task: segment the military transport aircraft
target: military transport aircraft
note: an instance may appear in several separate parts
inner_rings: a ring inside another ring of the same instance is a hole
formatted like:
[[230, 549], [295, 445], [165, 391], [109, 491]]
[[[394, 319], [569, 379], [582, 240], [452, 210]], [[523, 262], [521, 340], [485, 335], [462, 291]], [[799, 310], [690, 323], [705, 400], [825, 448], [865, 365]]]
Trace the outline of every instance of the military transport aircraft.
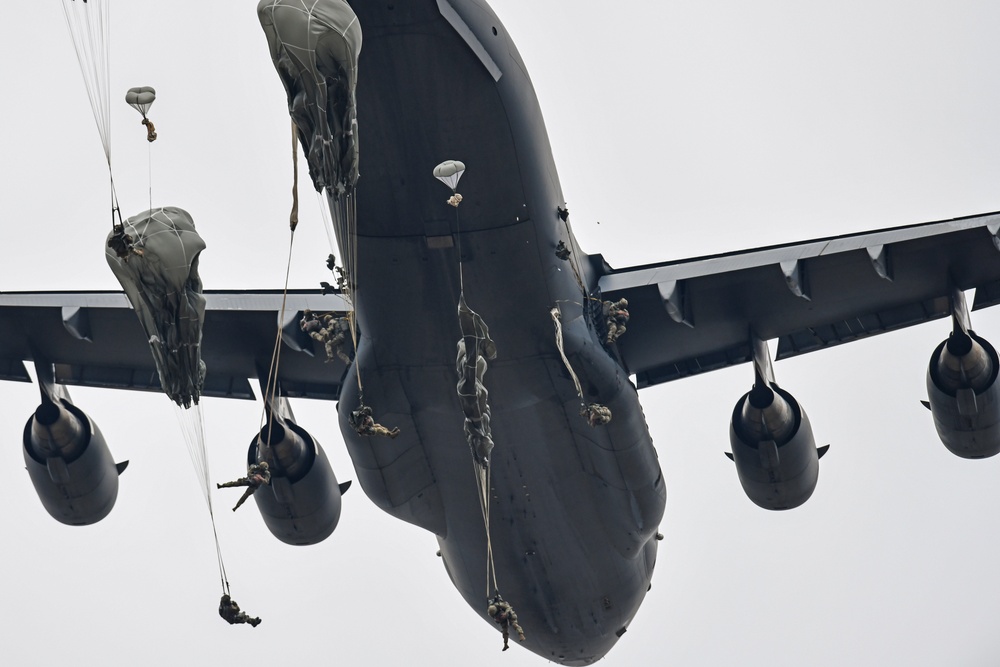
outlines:
[[[361, 335], [356, 365], [324, 364], [321, 351], [298, 334], [303, 309], [348, 311], [342, 297], [296, 292], [290, 298], [280, 382], [285, 395], [339, 400], [342, 423], [356, 403], [354, 368], [365, 372], [365, 397], [382, 422], [402, 428], [397, 440], [362, 438], [343, 428], [361, 488], [384, 510], [438, 535], [444, 566], [476, 614], [483, 615], [486, 544], [454, 373], [460, 259], [466, 298], [488, 323], [498, 351], [483, 380], [490, 393], [494, 449], [491, 455], [492, 542], [498, 581], [529, 632], [524, 646], [551, 660], [576, 664], [600, 658], [628, 626], [650, 582], [664, 495], [663, 477], [634, 390], [745, 362], [747, 391], [755, 380], [763, 395], [724, 398], [763, 411], [773, 404], [772, 380], [788, 391], [760, 341], [775, 340], [779, 359], [949, 315], [967, 325], [959, 290], [976, 288], [974, 305], [992, 305], [992, 284], [1000, 277], [994, 240], [1000, 218], [982, 216], [619, 270], [583, 252], [571, 234], [558, 181], [532, 88], [506, 30], [482, 3], [449, 2], [351, 3], [365, 32], [358, 100], [362, 170], [358, 198], [357, 306]], [[4, 294], [0, 322], [6, 379], [28, 379], [23, 361], [54, 364], [55, 378], [70, 385], [156, 389], [156, 375], [145, 339], [120, 293]], [[804, 501], [815, 483], [816, 448], [792, 394], [780, 393], [792, 422], [760, 430], [754, 410], [740, 406], [733, 418], [735, 468], [755, 502], [777, 509]], [[268, 361], [280, 294], [209, 292], [202, 353], [209, 370], [203, 395], [246, 397]], [[970, 422], [987, 412], [997, 365], [989, 344], [979, 341], [992, 365], [986, 386], [936, 383], [956, 398], [934, 404], [943, 422], [951, 408]], [[449, 192], [430, 178], [430, 168], [445, 158], [461, 158], [470, 168], [461, 183], [460, 223], [444, 202]], [[608, 344], [602, 314], [583, 305], [624, 298], [629, 300], [628, 332]], [[581, 419], [571, 370], [581, 379], [586, 400], [611, 407], [613, 421], [593, 428]], [[560, 306], [569, 369], [559, 356], [550, 309]], [[781, 466], [798, 455], [806, 460], [807, 483]], [[404, 607], [420, 600], [393, 600], [404, 623], [418, 623]], [[952, 444], [957, 449], [980, 446], [978, 434]], [[560, 241], [572, 251], [568, 260], [556, 256]], [[989, 443], [965, 454], [990, 455]], [[765, 483], [755, 486], [751, 477], [762, 469]]]

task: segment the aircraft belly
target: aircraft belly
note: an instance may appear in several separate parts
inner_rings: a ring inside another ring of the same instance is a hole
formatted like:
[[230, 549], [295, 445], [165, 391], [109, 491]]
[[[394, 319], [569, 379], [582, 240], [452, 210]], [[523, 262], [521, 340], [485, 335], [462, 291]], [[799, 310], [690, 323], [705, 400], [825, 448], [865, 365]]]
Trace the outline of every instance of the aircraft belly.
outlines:
[[[491, 541], [500, 592], [513, 603], [529, 637], [525, 647], [553, 660], [589, 662], [609, 650], [638, 608], [649, 584], [655, 557], [655, 532], [662, 515], [665, 497], [663, 482], [635, 390], [600, 347], [570, 351], [581, 367], [592, 367], [586, 381], [617, 416], [609, 425], [592, 429], [579, 414], [580, 400], [557, 355], [493, 362], [484, 378], [490, 393], [494, 447], [491, 466]], [[378, 506], [395, 516], [436, 532], [450, 577], [472, 608], [486, 617], [486, 534], [476, 489], [472, 455], [462, 430], [463, 415], [455, 389], [457, 377], [453, 366], [364, 366], [371, 357], [364, 345], [358, 353], [366, 403], [375, 407], [378, 422], [402, 429], [398, 438], [360, 437], [346, 423], [346, 415], [358, 400], [356, 379], [348, 376], [341, 400], [341, 425], [363, 489]], [[592, 353], [603, 355], [610, 363], [583, 358]], [[502, 353], [503, 338], [495, 338]]]
[[467, 305], [483, 317], [499, 347], [501, 359], [513, 359], [554, 353], [554, 328], [548, 310], [563, 300], [568, 310], [579, 310], [583, 297], [569, 264], [550, 255], [556, 244], [546, 238], [551, 232], [530, 219], [513, 226], [461, 234], [461, 259], [457, 248], [429, 248], [425, 237], [361, 238], [358, 243], [357, 282], [355, 305], [363, 338], [374, 341], [374, 360], [379, 367], [399, 365], [445, 365], [453, 367], [456, 362], [456, 346], [461, 334], [456, 313], [463, 283]]

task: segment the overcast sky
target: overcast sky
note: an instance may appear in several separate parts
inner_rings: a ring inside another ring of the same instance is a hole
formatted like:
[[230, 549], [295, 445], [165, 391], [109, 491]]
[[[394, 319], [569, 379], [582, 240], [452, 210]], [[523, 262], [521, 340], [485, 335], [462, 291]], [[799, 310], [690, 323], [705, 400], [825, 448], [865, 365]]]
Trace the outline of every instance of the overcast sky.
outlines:
[[[539, 96], [578, 239], [618, 267], [1000, 210], [1000, 4], [989, 0], [690, 1], [494, 0], [494, 8], [519, 47]], [[814, 497], [798, 510], [770, 514], [746, 500], [726, 451], [729, 413], [753, 379], [748, 365], [642, 391], [640, 395], [667, 482], [668, 498], [658, 565], [647, 601], [605, 664], [719, 665], [995, 665], [1000, 658], [1000, 537], [1000, 460], [964, 461], [948, 453], [936, 438], [929, 413], [922, 408], [927, 358], [949, 328], [939, 322], [775, 364], [776, 377], [807, 409], [819, 444], [831, 443]], [[238, 490], [213, 492], [232, 593], [246, 610], [265, 619], [260, 628], [230, 627], [216, 616], [219, 587], [210, 522], [168, 398], [162, 395], [71, 389], [72, 398], [100, 425], [117, 460], [130, 459], [112, 515], [93, 527], [67, 528], [45, 514], [23, 469], [20, 434], [39, 397], [34, 386], [0, 386], [4, 409], [0, 519], [6, 580], [0, 600], [0, 660], [5, 664], [164, 665], [289, 660], [302, 664], [537, 665], [543, 660], [517, 647], [501, 655], [501, 637], [461, 600], [438, 561], [434, 536], [384, 515], [356, 487], [347, 494], [338, 532], [319, 546], [293, 549], [270, 537], [252, 502], [233, 515]], [[133, 215], [153, 204], [187, 208], [208, 245], [200, 262], [205, 288], [278, 288], [283, 280], [291, 172], [288, 111], [251, 0], [219, 2], [117, 2], [112, 9], [113, 162], [123, 213]], [[119, 289], [102, 255], [108, 220], [107, 169], [59, 2], [18, 3], [0, 24], [1, 290]], [[246, 448], [259, 423], [261, 403], [204, 399], [212, 475], [217, 482], [242, 475]], [[318, 206], [306, 189], [290, 285], [310, 288], [329, 277]], [[330, 402], [294, 402], [298, 422], [322, 442], [341, 481], [355, 478]], [[138, 114], [121, 101], [129, 86], [154, 85], [160, 95], [150, 112], [161, 138], [149, 147]], [[997, 313], [973, 313], [974, 329], [997, 343], [1000, 323]]]

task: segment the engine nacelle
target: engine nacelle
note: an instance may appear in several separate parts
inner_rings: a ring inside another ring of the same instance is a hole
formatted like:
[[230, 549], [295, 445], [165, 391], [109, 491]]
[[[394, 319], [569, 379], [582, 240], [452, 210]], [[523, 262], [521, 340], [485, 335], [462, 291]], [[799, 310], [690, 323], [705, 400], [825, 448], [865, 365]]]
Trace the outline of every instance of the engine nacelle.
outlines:
[[23, 453], [26, 466], [35, 489], [46, 511], [56, 520], [69, 525], [89, 525], [99, 521], [109, 514], [115, 503], [118, 491], [118, 477], [127, 465], [127, 461], [116, 465], [100, 431], [87, 415], [65, 399], [46, 400], [41, 403], [25, 426], [23, 437]]
[[927, 378], [929, 405], [939, 437], [949, 450], [960, 457], [974, 459], [993, 456], [1000, 452], [1000, 390], [996, 382], [1000, 363], [996, 350], [990, 343], [970, 330], [966, 333], [959, 328], [936, 348], [929, 363]]
[[[333, 533], [341, 515], [341, 496], [350, 486], [350, 482], [339, 484], [325, 453], [316, 441], [295, 423], [275, 417], [261, 431], [259, 439], [270, 447], [274, 462], [271, 468], [272, 475], [270, 485], [261, 486], [253, 495], [266, 525], [273, 535], [283, 542], [294, 545], [309, 545], [319, 543]], [[248, 451], [248, 465], [263, 460], [262, 452], [258, 451], [258, 437], [254, 436]]]
[[748, 497], [758, 506], [772, 510], [790, 509], [801, 505], [812, 495], [818, 480], [819, 458], [827, 451], [828, 445], [817, 450], [809, 420], [792, 395], [773, 384], [755, 384], [754, 388], [737, 402], [731, 419], [730, 434], [732, 454], [726, 454], [735, 462], [740, 481]]

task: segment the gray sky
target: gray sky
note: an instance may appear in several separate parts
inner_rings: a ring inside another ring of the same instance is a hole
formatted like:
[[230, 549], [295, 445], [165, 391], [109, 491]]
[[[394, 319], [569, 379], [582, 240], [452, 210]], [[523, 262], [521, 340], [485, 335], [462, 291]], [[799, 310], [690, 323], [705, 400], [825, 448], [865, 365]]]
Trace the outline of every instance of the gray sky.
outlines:
[[[989, 1], [619, 1], [493, 0], [494, 8], [517, 43], [538, 91], [577, 235], [587, 252], [601, 252], [616, 267], [1000, 210], [999, 4]], [[776, 364], [777, 380], [805, 405], [820, 443], [831, 443], [814, 497], [803, 507], [787, 513], [765, 513], [744, 497], [726, 451], [728, 414], [753, 377], [745, 366], [642, 391], [641, 398], [667, 481], [668, 499], [658, 566], [646, 603], [605, 664], [877, 665], [994, 665], [1000, 655], [995, 623], [1000, 614], [997, 460], [970, 462], [954, 457], [937, 441], [929, 414], [920, 406], [929, 352], [947, 333], [947, 323], [933, 324]], [[34, 386], [0, 386], [7, 421], [0, 461], [11, 473], [0, 489], [6, 582], [0, 605], [4, 664], [209, 664], [231, 659], [294, 659], [303, 664], [543, 664], [520, 648], [500, 654], [500, 637], [461, 600], [440, 565], [433, 536], [382, 514], [357, 487], [348, 492], [338, 532], [317, 547], [289, 548], [270, 537], [252, 504], [232, 514], [237, 491], [213, 493], [233, 597], [264, 621], [260, 628], [228, 627], [215, 613], [219, 590], [209, 518], [168, 399], [161, 395], [71, 389], [73, 398], [101, 426], [116, 459], [131, 459], [112, 515], [92, 528], [67, 528], [49, 518], [34, 495], [18, 445], [23, 424], [39, 400]], [[200, 266], [206, 288], [280, 288], [286, 259], [290, 174], [289, 125], [283, 91], [269, 59], [253, 3], [121, 2], [112, 7], [113, 161], [124, 214], [148, 208], [150, 163], [153, 204], [185, 207], [208, 244]], [[4, 160], [1, 289], [119, 289], [102, 256], [109, 204], [106, 166], [59, 2], [19, 3], [0, 24], [0, 153]], [[210, 461], [215, 481], [237, 477], [260, 416], [260, 404], [205, 399]], [[309, 288], [328, 278], [318, 207], [306, 190], [290, 285]], [[299, 422], [322, 442], [341, 481], [355, 478], [335, 421], [333, 404], [301, 401], [293, 404]], [[161, 136], [149, 152], [139, 115], [119, 100], [135, 85], [154, 85], [160, 95], [150, 113]], [[1000, 340], [1000, 316], [976, 312], [972, 325], [985, 337]]]

